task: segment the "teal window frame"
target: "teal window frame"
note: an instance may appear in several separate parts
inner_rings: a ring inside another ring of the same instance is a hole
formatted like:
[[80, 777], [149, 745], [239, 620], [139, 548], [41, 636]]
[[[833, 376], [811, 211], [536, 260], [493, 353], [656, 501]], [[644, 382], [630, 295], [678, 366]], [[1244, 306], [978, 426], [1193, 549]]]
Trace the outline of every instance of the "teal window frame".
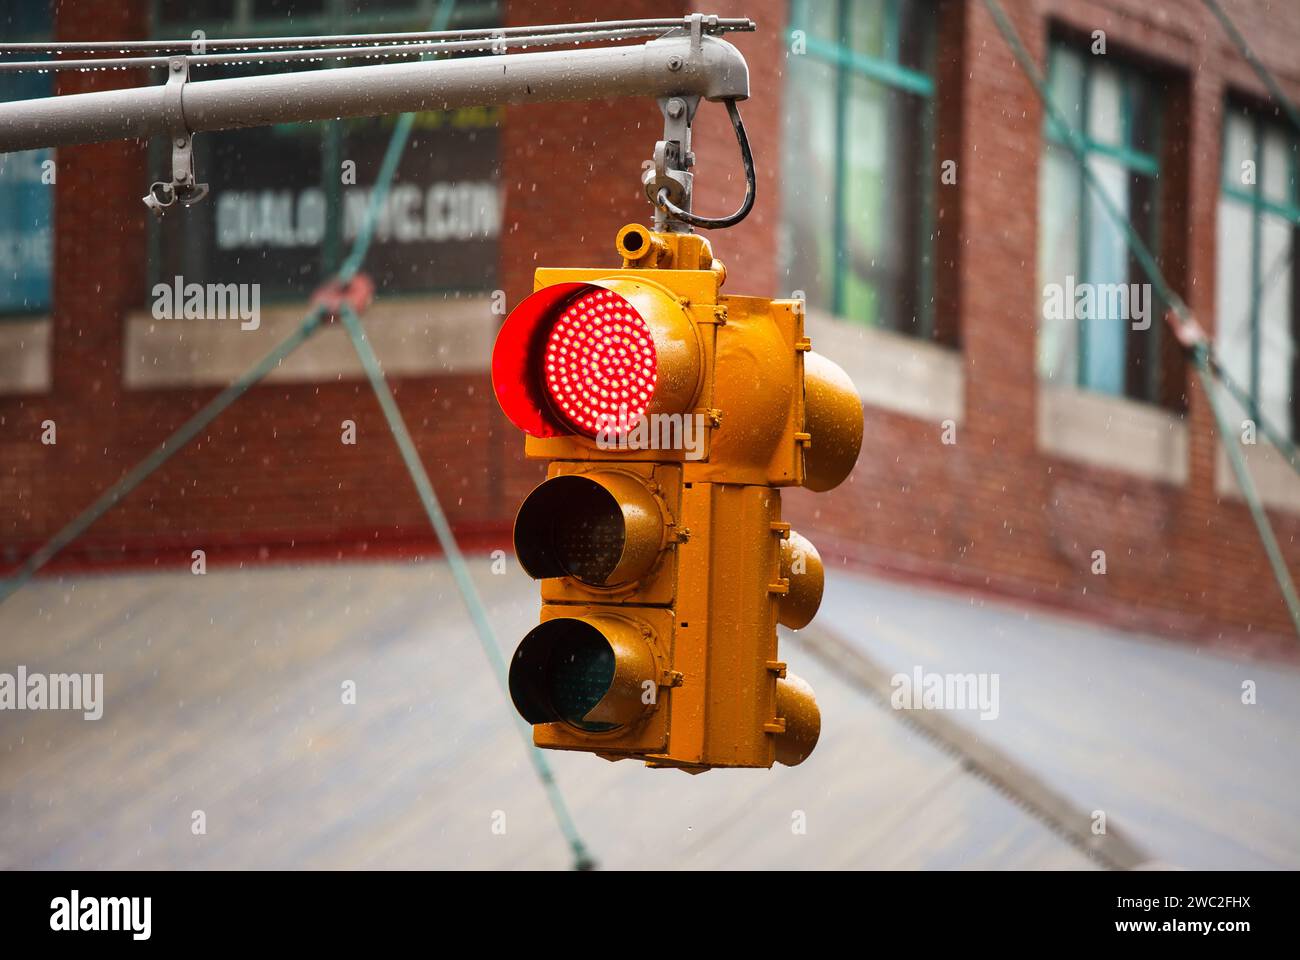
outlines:
[[[1121, 144], [1112, 144], [1096, 139], [1088, 131], [1093, 86], [1098, 73], [1088, 68], [1092, 56], [1086, 48], [1068, 39], [1052, 38], [1049, 43], [1047, 81], [1049, 95], [1054, 88], [1061, 54], [1066, 51], [1081, 55], [1085, 66], [1079, 111], [1080, 124], [1078, 129], [1062, 125], [1051, 112], [1044, 111], [1043, 137], [1046, 143], [1081, 154], [1084, 165], [1093, 156], [1103, 157], [1118, 164], [1128, 175], [1137, 174], [1151, 179], [1155, 195], [1150, 236], [1145, 238], [1153, 251], [1160, 251], [1161, 210], [1164, 198], [1161, 180], [1160, 154], [1164, 140], [1163, 124], [1157, 129], [1152, 151], [1133, 148], [1134, 136], [1133, 82], [1151, 85], [1148, 75], [1138, 67], [1113, 58], [1104, 62], [1122, 74], [1120, 109]], [[1156, 298], [1153, 284], [1152, 327], [1146, 332], [1156, 340], [1148, 347], [1142, 396], [1134, 397], [1127, 388], [1131, 338], [1126, 338], [1121, 376], [1125, 385], [1118, 393], [1099, 391], [1144, 402], [1160, 403], [1161, 352], [1160, 333], [1164, 307]], [[1077, 176], [1078, 281], [1086, 281], [1090, 275], [1089, 255], [1093, 225], [1091, 221], [1088, 182], [1081, 168]], [[1098, 389], [1089, 383], [1089, 327], [1095, 320], [1083, 317], [1079, 322], [1075, 376], [1075, 385], [1083, 389]], [[1066, 114], [1068, 105], [1057, 104], [1058, 112]]]
[[[1269, 118], [1264, 110], [1248, 106], [1230, 97], [1225, 105], [1221, 141], [1225, 147], [1221, 152], [1221, 197], [1248, 207], [1251, 213], [1251, 264], [1249, 312], [1250, 342], [1250, 376], [1244, 386], [1248, 394], [1247, 415], [1258, 424], [1260, 416], [1262, 334], [1260, 315], [1264, 290], [1262, 271], [1263, 219], [1268, 214], [1291, 223], [1293, 230], [1291, 253], [1291, 271], [1300, 270], [1300, 136], [1284, 122]], [[1230, 152], [1227, 148], [1230, 116], [1244, 112], [1250, 118], [1254, 147], [1253, 160], [1255, 168], [1253, 189], [1247, 189], [1229, 168]], [[1287, 180], [1290, 196], [1283, 202], [1264, 196], [1265, 174], [1264, 133], [1270, 128], [1283, 133], [1289, 143]], [[1291, 415], [1285, 425], [1272, 424], [1285, 430], [1289, 440], [1296, 437], [1296, 404], [1294, 392], [1299, 385], [1293, 375]], [[1295, 340], [1296, 318], [1300, 313], [1300, 304], [1292, 303], [1292, 336]]]
[[[852, 77], [858, 76], [924, 99], [927, 103], [922, 118], [922, 166], [932, 174], [934, 169], [934, 111], [935, 81], [930, 74], [900, 63], [901, 33], [900, 0], [878, 0], [884, 7], [885, 33], [882, 57], [875, 57], [850, 48], [843, 39], [849, 35], [850, 17], [855, 0], [791, 0], [786, 36], [787, 48], [798, 39], [804, 44], [805, 55], [835, 68], [835, 128], [833, 248], [836, 252], [831, 283], [831, 313], [844, 316], [849, 266], [847, 262], [848, 212], [843, 199], [848, 176], [847, 117]], [[920, 184], [918, 242], [917, 338], [930, 340], [934, 335], [933, 270], [934, 196], [934, 176], [925, 175], [918, 178]], [[814, 35], [808, 28], [808, 6], [812, 3], [836, 3], [836, 40]], [[927, 57], [933, 66], [933, 43]]]
[[[43, 297], [31, 304], [15, 305], [0, 305], [0, 322], [21, 320], [48, 315], [53, 310], [54, 282], [54, 215], [54, 184], [45, 186], [48, 203], [45, 228], [49, 241], [47, 253], [46, 283]], [[47, 28], [31, 32], [16, 32], [4, 38], [11, 42], [25, 42], [49, 40], [53, 38], [54, 22], [52, 4], [44, 3], [49, 20]], [[53, 148], [42, 148], [28, 153], [41, 156], [36, 162], [42, 164], [48, 160], [56, 160], [57, 154]], [[54, 80], [51, 74], [37, 75], [46, 88], [45, 96], [54, 96]], [[6, 165], [27, 161], [21, 159], [24, 155], [19, 153], [0, 159]], [[12, 78], [25, 77], [31, 78], [32, 74], [9, 74]], [[9, 284], [9, 278], [0, 274], [0, 284]], [[44, 2], [44, 0], [23, 0], [23, 2]]]

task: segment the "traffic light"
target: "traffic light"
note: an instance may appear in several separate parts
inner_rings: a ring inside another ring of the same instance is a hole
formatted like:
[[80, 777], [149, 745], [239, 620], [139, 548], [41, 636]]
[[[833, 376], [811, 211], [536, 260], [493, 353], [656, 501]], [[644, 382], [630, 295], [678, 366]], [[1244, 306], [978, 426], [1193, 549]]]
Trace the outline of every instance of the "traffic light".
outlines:
[[860, 451], [863, 423], [860, 397], [842, 370], [809, 349], [802, 302], [720, 294], [727, 273], [706, 239], [694, 234], [656, 233], [636, 224], [622, 228], [615, 243], [623, 264], [614, 270], [539, 268], [534, 291], [507, 317], [493, 350], [492, 375], [497, 399], [509, 420], [526, 433], [525, 454], [549, 462], [547, 478], [523, 501], [514, 524], [514, 545], [522, 569], [541, 582], [541, 622], [521, 640], [510, 666], [510, 695], [541, 747], [576, 750], [698, 772], [714, 767], [761, 767], [802, 762], [817, 743], [821, 720], [813, 693], [777, 656], [777, 623], [797, 629], [811, 621], [820, 603], [825, 575], [816, 548], [781, 519], [780, 486], [830, 490], [849, 475]]

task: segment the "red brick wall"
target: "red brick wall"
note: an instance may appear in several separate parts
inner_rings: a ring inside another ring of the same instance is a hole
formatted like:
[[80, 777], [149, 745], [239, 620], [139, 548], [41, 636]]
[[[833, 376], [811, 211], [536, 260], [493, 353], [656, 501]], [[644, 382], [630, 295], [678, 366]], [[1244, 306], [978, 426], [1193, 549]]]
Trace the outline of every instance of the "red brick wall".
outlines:
[[[958, 160], [959, 185], [938, 188], [938, 298], [948, 340], [959, 341], [966, 376], [965, 415], [956, 446], [941, 445], [939, 425], [869, 408], [863, 456], [853, 477], [833, 494], [789, 493], [788, 514], [834, 561], [847, 559], [1159, 629], [1213, 636], [1284, 632], [1288, 620], [1245, 507], [1214, 495], [1215, 442], [1204, 397], [1194, 383], [1175, 383], [1170, 403], [1187, 404], [1192, 470], [1183, 489], [1043, 456], [1035, 441], [1036, 200], [1042, 111], [980, 0], [946, 0], [938, 101], [940, 158]], [[123, 552], [184, 563], [194, 545], [277, 557], [309, 545], [318, 554], [354, 553], [363, 543], [385, 550], [428, 547], [427, 526], [367, 386], [350, 382], [258, 387], [92, 530], [73, 552], [100, 560]], [[64, 149], [59, 158], [53, 394], [0, 400], [0, 557], [12, 561], [56, 530], [215, 391], [124, 391], [121, 382], [123, 312], [143, 304], [145, 147], [132, 143]], [[615, 263], [611, 240], [619, 225], [650, 217], [637, 176], [661, 130], [660, 114], [649, 100], [555, 105], [509, 109], [502, 144], [507, 199], [501, 251], [502, 281], [511, 306], [529, 291], [535, 266]], [[1168, 272], [1208, 330], [1213, 328], [1220, 106], [1226, 85], [1257, 92], [1261, 86], [1199, 3], [1181, 0], [1003, 0], [1035, 58], [1043, 60], [1050, 19], [1080, 30], [1105, 29], [1111, 49], [1158, 62], [1174, 79], [1164, 188], [1177, 202], [1164, 221]], [[401, 378], [397, 396], [449, 514], [480, 545], [506, 546], [505, 525], [541, 466], [521, 461], [522, 439], [497, 413], [486, 376]], [[743, 227], [713, 234], [714, 249], [729, 267], [731, 293], [785, 294], [774, 254], [778, 228], [785, 5], [781, 0], [717, 0], [711, 11], [757, 18], [761, 32], [734, 38], [749, 59], [754, 97], [743, 109], [760, 170], [758, 206]], [[1228, 0], [1227, 8], [1255, 48], [1300, 99], [1300, 12], [1289, 4]], [[704, 105], [697, 131], [699, 208], [708, 213], [733, 209], [744, 189], [734, 142], [720, 106]], [[146, 4], [68, 0], [59, 6], [60, 37], [146, 36]], [[510, 23], [675, 14], [687, 4], [508, 1]], [[1298, 577], [1300, 519], [1274, 511], [1270, 515]], [[339, 422], [356, 419], [362, 440], [355, 448], [339, 444]], [[59, 422], [59, 446], [39, 445], [39, 423], [49, 417]], [[1109, 574], [1097, 578], [1088, 570], [1092, 549], [1107, 550]], [[135, 82], [115, 74], [67, 78], [70, 84]]]
[[[1040, 312], [1036, 283], [1037, 166], [1043, 113], [1030, 85], [1017, 68], [982, 0], [966, 3], [958, 188], [961, 237], [955, 268], [960, 272], [959, 318], [966, 378], [965, 419], [956, 446], [943, 446], [937, 425], [868, 409], [866, 444], [857, 470], [846, 486], [829, 495], [791, 494], [793, 519], [843, 554], [907, 572], [1001, 592], [1140, 626], [1217, 638], [1224, 632], [1253, 646], [1294, 646], [1294, 639], [1243, 637], [1241, 631], [1289, 633], [1289, 619], [1245, 506], [1220, 500], [1213, 489], [1216, 446], [1208, 404], [1198, 385], [1183, 378], [1191, 437], [1191, 472], [1186, 488], [1176, 488], [1039, 454], [1035, 444], [1036, 387], [1032, 319]], [[1176, 74], [1171, 109], [1186, 108], [1187, 116], [1171, 118], [1175, 140], [1166, 156], [1166, 271], [1208, 331], [1214, 324], [1215, 233], [1221, 113], [1225, 85], [1256, 91], [1260, 85], [1198, 3], [1094, 3], [1069, 0], [1003, 3], [1034, 58], [1044, 62], [1049, 17], [1086, 33], [1103, 28], [1112, 54], [1137, 50]], [[1300, 9], [1230, 1], [1225, 5], [1254, 48], [1281, 74], [1291, 95], [1300, 99], [1300, 75], [1285, 52], [1300, 43]], [[1287, 512], [1268, 512], [1296, 577], [1300, 575], [1300, 519]], [[1109, 572], [1103, 577], [1090, 573], [1092, 550], [1106, 550]]]
[[[378, 547], [386, 551], [431, 549], [429, 526], [372, 393], [364, 381], [257, 386], [67, 550], [67, 561], [107, 562], [117, 558], [188, 565], [191, 549], [206, 548], [209, 559], [350, 554]], [[145, 304], [147, 213], [139, 198], [147, 184], [146, 144], [131, 142], [64, 148], [58, 154], [53, 372], [54, 390], [48, 395], [0, 398], [0, 565], [22, 560], [218, 392], [212, 389], [126, 390], [122, 383], [124, 314]], [[394, 379], [396, 398], [453, 524], [479, 542], [508, 547], [509, 499], [501, 493], [519, 444], [499, 416], [486, 375]], [[105, 6], [92, 0], [70, 0], [58, 6], [57, 34], [66, 40], [148, 37], [147, 1]], [[138, 76], [65, 73], [59, 92], [141, 83]], [[40, 423], [49, 418], [57, 423], [58, 445], [40, 445]], [[344, 419], [357, 423], [358, 443], [352, 447], [339, 442]]]

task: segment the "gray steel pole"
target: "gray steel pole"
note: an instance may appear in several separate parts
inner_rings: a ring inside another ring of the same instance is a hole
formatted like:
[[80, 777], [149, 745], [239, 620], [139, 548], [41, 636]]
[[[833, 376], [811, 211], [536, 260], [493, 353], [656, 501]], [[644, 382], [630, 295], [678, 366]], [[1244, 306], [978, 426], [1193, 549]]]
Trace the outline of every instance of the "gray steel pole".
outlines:
[[[180, 107], [185, 127], [192, 133], [294, 122], [495, 104], [633, 97], [699, 96], [709, 100], [744, 99], [750, 93], [745, 58], [728, 42], [706, 35], [663, 38], [634, 46], [542, 52], [307, 71], [263, 76], [185, 82]], [[169, 116], [162, 85], [0, 103], [0, 153], [107, 140], [172, 135], [177, 117]]]

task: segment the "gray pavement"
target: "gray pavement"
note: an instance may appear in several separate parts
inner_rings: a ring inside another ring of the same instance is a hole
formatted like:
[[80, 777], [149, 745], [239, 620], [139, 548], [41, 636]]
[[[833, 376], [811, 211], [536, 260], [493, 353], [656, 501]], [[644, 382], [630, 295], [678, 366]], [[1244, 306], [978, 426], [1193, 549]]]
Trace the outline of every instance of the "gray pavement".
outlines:
[[[103, 672], [106, 690], [102, 720], [54, 712], [0, 712], [0, 868], [567, 867], [572, 860], [522, 746], [520, 732], [442, 562], [361, 564], [53, 577], [37, 580], [0, 606], [0, 671]], [[1162, 864], [1187, 867], [1300, 867], [1300, 767], [1295, 748], [1300, 721], [1300, 674], [989, 602], [852, 575], [834, 574], [819, 618], [887, 669], [999, 673], [1000, 716], [952, 715], [1089, 811], [1098, 809]], [[1093, 868], [1086, 855], [907, 726], [795, 637], [782, 655], [816, 690], [823, 714], [823, 741], [801, 767], [688, 775], [579, 754], [546, 753], [582, 837], [603, 867]], [[474, 558], [474, 572], [505, 657], [536, 619], [537, 588], [519, 572], [493, 576], [487, 558]], [[1240, 704], [1241, 680], [1257, 681], [1258, 704]], [[357, 704], [341, 703], [344, 682], [356, 684]], [[206, 835], [190, 830], [196, 809], [206, 816]]]

